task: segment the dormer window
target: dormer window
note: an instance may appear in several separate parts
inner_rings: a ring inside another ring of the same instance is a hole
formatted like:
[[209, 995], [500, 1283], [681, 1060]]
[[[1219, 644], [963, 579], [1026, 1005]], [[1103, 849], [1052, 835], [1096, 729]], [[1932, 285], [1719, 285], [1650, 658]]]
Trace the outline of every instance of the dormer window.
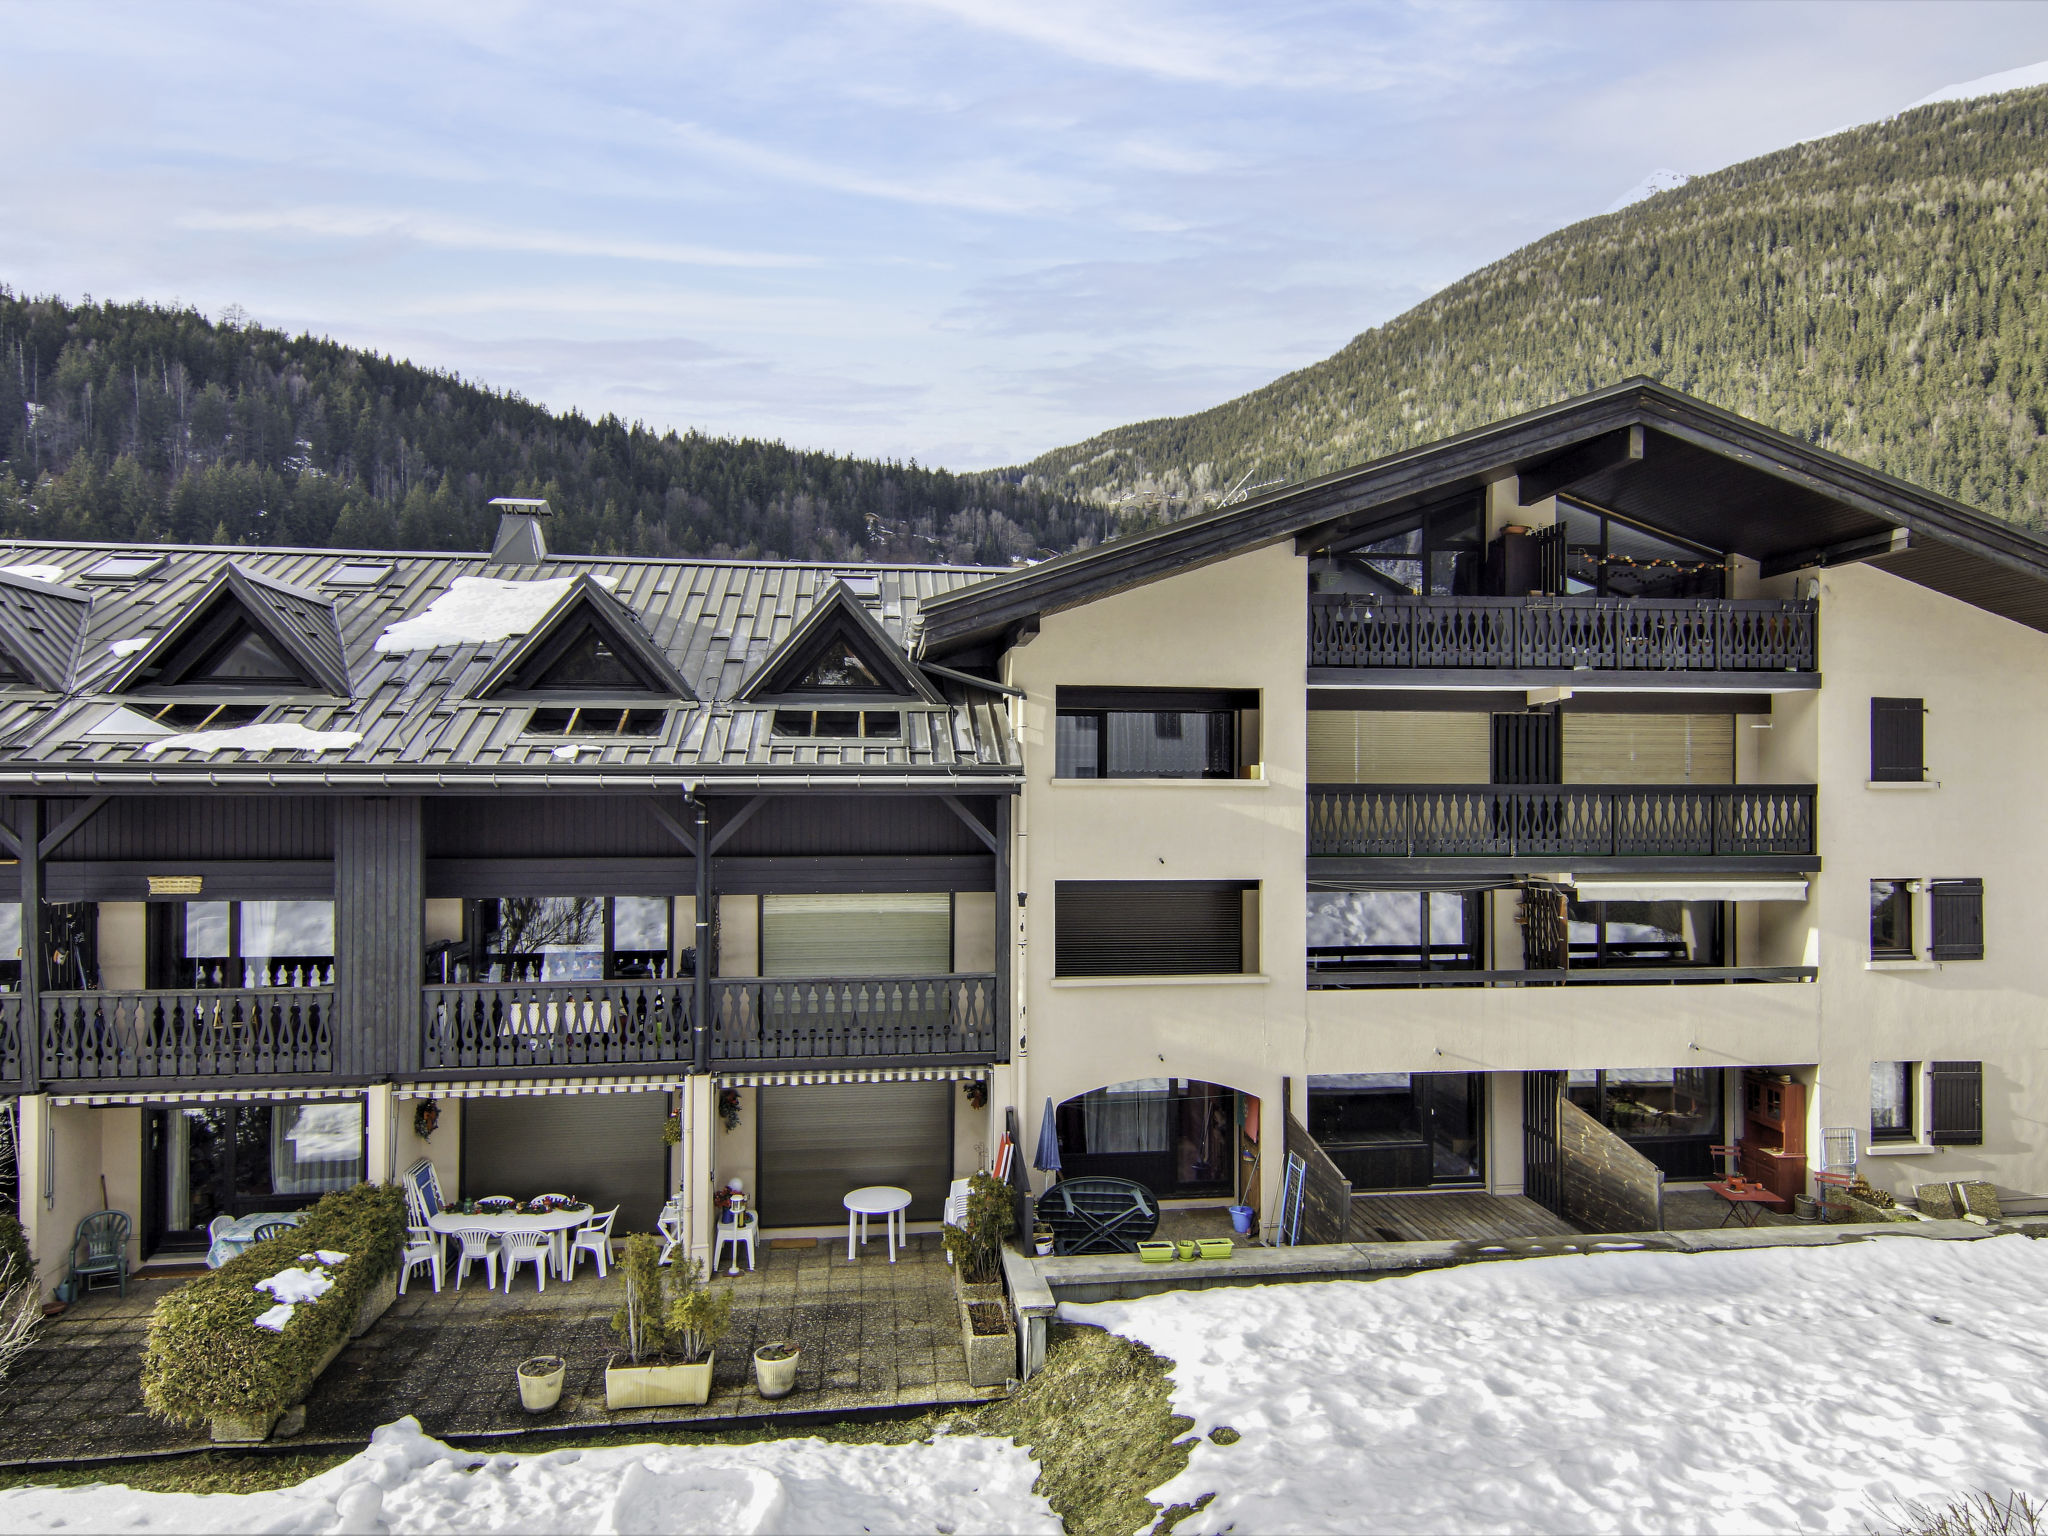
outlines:
[[867, 664], [855, 653], [850, 645], [843, 641], [821, 653], [806, 672], [798, 679], [792, 692], [852, 691], [883, 692], [885, 688]]
[[[578, 704], [628, 703], [638, 699], [691, 701], [694, 692], [630, 610], [588, 575], [578, 577], [528, 634], [507, 650], [469, 691], [478, 699], [540, 695], [552, 698], [574, 695]], [[634, 711], [659, 718], [661, 711]]]
[[648, 692], [646, 683], [604, 638], [588, 626], [558, 648], [550, 647], [551, 656], [539, 656], [515, 678], [513, 687], [536, 691]]
[[899, 711], [811, 709], [776, 709], [772, 718], [772, 734], [781, 738], [899, 740], [903, 734], [902, 717]]
[[945, 699], [843, 581], [835, 581], [740, 689], [737, 697], [742, 702], [824, 706], [836, 697], [882, 699], [941, 705]]
[[345, 654], [332, 605], [325, 598], [230, 565], [180, 618], [143, 649], [112, 689], [118, 693], [317, 693], [346, 698], [350, 693]]
[[248, 624], [237, 626], [194, 666], [184, 680], [189, 682], [214, 681], [237, 683], [273, 683], [292, 687], [302, 682], [298, 671], [278, 655], [271, 643]]

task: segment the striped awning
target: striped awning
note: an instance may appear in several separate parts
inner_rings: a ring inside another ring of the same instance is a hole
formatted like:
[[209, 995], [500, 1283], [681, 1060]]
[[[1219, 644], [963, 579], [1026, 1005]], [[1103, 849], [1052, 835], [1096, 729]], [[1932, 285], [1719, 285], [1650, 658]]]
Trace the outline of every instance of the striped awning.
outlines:
[[362, 1097], [366, 1090], [360, 1085], [350, 1086], [305, 1086], [285, 1088], [247, 1088], [212, 1090], [134, 1090], [51, 1094], [51, 1102], [57, 1106], [163, 1105], [224, 1102], [271, 1102]]
[[945, 1068], [928, 1068], [723, 1072], [715, 1074], [718, 1087], [755, 1087], [922, 1081], [985, 1081], [990, 1071], [983, 1065]]
[[673, 1092], [682, 1085], [677, 1076], [658, 1077], [613, 1077], [479, 1080], [463, 1082], [410, 1083], [393, 1085], [394, 1097], [405, 1099], [532, 1097], [602, 1093]]

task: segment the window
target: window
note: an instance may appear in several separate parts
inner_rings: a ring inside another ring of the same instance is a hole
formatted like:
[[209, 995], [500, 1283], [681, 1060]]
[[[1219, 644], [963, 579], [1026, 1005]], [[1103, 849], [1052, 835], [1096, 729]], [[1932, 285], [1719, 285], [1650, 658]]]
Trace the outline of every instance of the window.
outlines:
[[369, 588], [379, 586], [388, 580], [394, 569], [391, 563], [346, 562], [331, 570], [323, 579], [323, 585], [351, 588]]
[[1913, 911], [1912, 882], [1904, 879], [1883, 879], [1870, 881], [1870, 927], [1871, 959], [1876, 960], [1912, 959], [1916, 957], [1913, 942]]
[[1718, 597], [1725, 595], [1725, 561], [1721, 555], [1666, 535], [1652, 533], [1620, 518], [1559, 499], [1558, 517], [1565, 530], [1565, 593], [1657, 598]]
[[1922, 782], [1925, 778], [1924, 751], [1924, 700], [1917, 698], [1891, 698], [1873, 697], [1871, 701], [1871, 760], [1870, 779], [1874, 782]]
[[1058, 1107], [1054, 1122], [1065, 1177], [1106, 1176], [1132, 1179], [1164, 1197], [1234, 1194], [1237, 1096], [1230, 1088], [1195, 1080], [1162, 1078], [1120, 1083], [1067, 1100]]
[[584, 708], [548, 708], [534, 710], [528, 718], [526, 733], [538, 735], [651, 737], [660, 735], [666, 720], [666, 711], [654, 709]]
[[843, 639], [816, 656], [806, 671], [797, 680], [792, 691], [883, 691], [883, 685], [872, 670]]
[[235, 627], [192, 666], [179, 683], [207, 682], [299, 684], [301, 680], [297, 669], [278, 655], [272, 643], [246, 623]]
[[1573, 897], [1566, 908], [1571, 968], [1688, 966], [1715, 966], [1723, 963], [1722, 903], [1712, 901], [1583, 901]]
[[200, 988], [331, 987], [336, 942], [332, 901], [283, 900], [279, 901], [206, 901], [152, 904], [154, 969], [160, 986]]
[[646, 685], [594, 628], [586, 627], [573, 635], [541, 666], [519, 680], [519, 686], [538, 691], [644, 691]]
[[1982, 1063], [1969, 1061], [1933, 1061], [1928, 1066], [1928, 1143], [1935, 1145], [1982, 1145], [1984, 1125]]
[[1317, 556], [1310, 569], [1313, 591], [1395, 596], [1422, 595], [1473, 595], [1481, 592], [1484, 564], [1481, 510], [1474, 496], [1449, 507], [1370, 530], [1350, 547]]
[[1483, 892], [1408, 891], [1310, 892], [1307, 898], [1307, 938], [1309, 966], [1321, 977], [1337, 977], [1346, 973], [1395, 970], [1476, 969], [1480, 963], [1480, 935], [1483, 930]]
[[1871, 1120], [1870, 1139], [1873, 1143], [1891, 1141], [1912, 1141], [1915, 1135], [1914, 1114], [1914, 1085], [1917, 1073], [1913, 1062], [1873, 1062], [1871, 1068]]
[[1931, 958], [1937, 961], [1980, 960], [1984, 957], [1983, 883], [1980, 879], [1937, 879], [1930, 883], [1931, 917]]
[[664, 896], [476, 898], [465, 903], [463, 938], [431, 946], [426, 955], [426, 974], [431, 984], [659, 978], [688, 973], [695, 962], [691, 952], [672, 960], [670, 899]]
[[1720, 1166], [1709, 1148], [1723, 1140], [1723, 1073], [1717, 1068], [1641, 1068], [1637, 1069], [1573, 1070], [1567, 1074], [1565, 1097], [1650, 1159], [1670, 1179], [1702, 1179], [1716, 1176]]
[[366, 1117], [361, 1099], [298, 1103], [191, 1105], [149, 1112], [151, 1177], [162, 1199], [155, 1235], [168, 1239], [171, 1246], [205, 1246], [204, 1228], [217, 1216], [304, 1208], [331, 1191], [348, 1188], [363, 1180]]
[[1484, 1178], [1485, 1079], [1482, 1073], [1362, 1073], [1308, 1077], [1306, 1125], [1316, 1141], [1357, 1190], [1418, 1188], [1477, 1183]]
[[[205, 704], [157, 704], [146, 702], [133, 702], [118, 713], [139, 715], [145, 721], [187, 732], [211, 729], [224, 729], [253, 722], [263, 711], [261, 705]], [[94, 734], [102, 733], [100, 727], [115, 723], [111, 715], [94, 728]]]
[[902, 716], [898, 711], [776, 709], [773, 713], [771, 730], [774, 736], [826, 739], [900, 739], [903, 733]]
[[1255, 968], [1247, 963], [1247, 949], [1256, 951], [1256, 886], [1242, 881], [1059, 881], [1055, 891], [1055, 974], [1060, 977], [1087, 977], [1243, 974]]
[[1055, 777], [1093, 779], [1116, 778], [1222, 779], [1237, 778], [1242, 764], [1256, 760], [1255, 724], [1258, 695], [1251, 691], [1061, 689], [1057, 694]]
[[107, 556], [86, 570], [81, 579], [88, 581], [112, 583], [136, 582], [160, 574], [168, 562], [163, 555], [138, 555]]

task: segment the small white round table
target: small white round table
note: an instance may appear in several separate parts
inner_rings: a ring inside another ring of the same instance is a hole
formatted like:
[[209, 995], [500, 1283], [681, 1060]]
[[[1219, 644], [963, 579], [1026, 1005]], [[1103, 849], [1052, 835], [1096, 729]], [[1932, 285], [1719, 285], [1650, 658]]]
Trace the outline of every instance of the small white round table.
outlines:
[[550, 1234], [553, 1266], [558, 1279], [566, 1275], [566, 1233], [588, 1222], [594, 1213], [593, 1207], [587, 1204], [544, 1213], [484, 1212], [465, 1213], [448, 1209], [429, 1216], [428, 1228], [444, 1235], [458, 1235], [464, 1232], [542, 1232]]
[[884, 1215], [891, 1263], [896, 1262], [896, 1249], [907, 1241], [907, 1219], [904, 1213], [912, 1198], [908, 1190], [892, 1186], [869, 1186], [853, 1190], [844, 1196], [843, 1203], [848, 1212], [848, 1262], [855, 1261], [856, 1225], [860, 1242], [864, 1244], [867, 1237], [867, 1217], [876, 1214]]

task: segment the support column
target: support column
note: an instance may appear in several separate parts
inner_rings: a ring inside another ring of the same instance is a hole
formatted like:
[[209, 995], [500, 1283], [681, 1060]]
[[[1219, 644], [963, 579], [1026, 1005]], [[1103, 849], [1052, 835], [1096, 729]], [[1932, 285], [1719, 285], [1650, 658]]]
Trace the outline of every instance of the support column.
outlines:
[[335, 1074], [345, 1077], [379, 1077], [417, 1072], [421, 1058], [420, 1019], [424, 941], [424, 882], [420, 799], [415, 795], [341, 800], [338, 805], [335, 850], [336, 993], [331, 1030]]
[[696, 898], [695, 902], [696, 962], [693, 980], [693, 1071], [699, 1075], [709, 1071], [711, 1063], [711, 970], [713, 962], [711, 938], [713, 909], [712, 855], [709, 811], [706, 802], [691, 796], [694, 815]]
[[370, 1085], [366, 1093], [366, 1113], [365, 1128], [366, 1150], [365, 1180], [375, 1186], [396, 1180], [398, 1168], [396, 1153], [396, 1117], [401, 1108], [410, 1109], [410, 1100], [403, 1107], [396, 1102], [390, 1083]]
[[1012, 1033], [1011, 984], [1013, 949], [1010, 939], [1014, 901], [1011, 892], [1011, 833], [1013, 797], [1003, 794], [996, 801], [995, 896], [997, 932], [995, 936], [997, 1061], [1009, 1062]]
[[716, 1172], [715, 1129], [716, 1080], [706, 1073], [688, 1077], [681, 1087], [682, 1177], [680, 1188], [688, 1253], [709, 1271], [718, 1212], [713, 1197]]
[[21, 947], [20, 982], [24, 1095], [40, 1088], [44, 1075], [41, 997], [44, 981], [46, 945], [41, 913], [45, 869], [40, 847], [44, 832], [44, 804], [39, 798], [16, 802], [15, 833], [19, 863], [21, 918]]

